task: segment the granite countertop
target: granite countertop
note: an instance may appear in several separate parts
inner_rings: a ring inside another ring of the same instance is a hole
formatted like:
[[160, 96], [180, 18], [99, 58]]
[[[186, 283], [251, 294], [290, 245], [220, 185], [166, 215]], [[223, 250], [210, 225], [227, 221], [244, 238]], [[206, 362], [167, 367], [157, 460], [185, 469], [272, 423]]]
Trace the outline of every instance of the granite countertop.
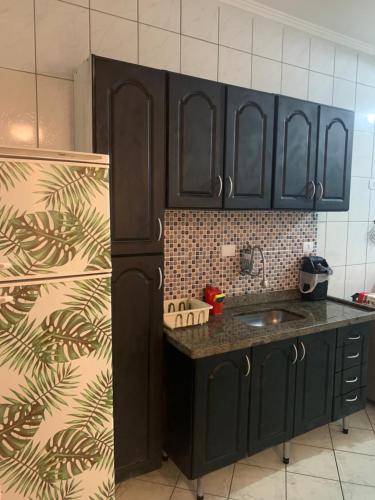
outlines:
[[[204, 325], [180, 328], [174, 330], [164, 329], [167, 340], [179, 350], [191, 358], [195, 359], [258, 345], [282, 340], [363, 322], [375, 320], [375, 310], [343, 300], [331, 298], [320, 301], [309, 301], [301, 300], [299, 292], [295, 289], [285, 292], [280, 292], [246, 295], [228, 298], [223, 314], [219, 316], [210, 316], [209, 322]], [[270, 309], [282, 309], [302, 316], [302, 318], [285, 322], [278, 325], [260, 327], [248, 326], [234, 316], [241, 314], [262, 311]]]

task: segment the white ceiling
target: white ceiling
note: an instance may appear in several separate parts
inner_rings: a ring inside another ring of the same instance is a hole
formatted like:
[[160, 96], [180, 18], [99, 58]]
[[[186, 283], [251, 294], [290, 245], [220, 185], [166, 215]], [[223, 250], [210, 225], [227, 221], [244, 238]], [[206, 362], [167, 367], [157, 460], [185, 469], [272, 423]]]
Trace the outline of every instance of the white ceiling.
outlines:
[[375, 0], [256, 0], [260, 3], [301, 19], [347, 36], [375, 46]]

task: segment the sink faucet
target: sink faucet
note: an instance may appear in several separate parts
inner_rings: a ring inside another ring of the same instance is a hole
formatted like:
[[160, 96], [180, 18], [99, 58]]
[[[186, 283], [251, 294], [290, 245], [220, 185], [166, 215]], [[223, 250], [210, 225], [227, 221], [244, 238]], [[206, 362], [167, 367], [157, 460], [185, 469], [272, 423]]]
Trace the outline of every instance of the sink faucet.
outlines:
[[[262, 278], [261, 285], [264, 289], [268, 287], [268, 282], [265, 275], [265, 269], [266, 263], [263, 251], [261, 247], [257, 245], [252, 248], [249, 244], [246, 249], [242, 253], [240, 261], [241, 269], [241, 274], [245, 274], [249, 275], [253, 277], [259, 276], [262, 271]], [[259, 272], [253, 273], [254, 264], [254, 256], [257, 250], [260, 253], [261, 259], [262, 268], [257, 271]]]

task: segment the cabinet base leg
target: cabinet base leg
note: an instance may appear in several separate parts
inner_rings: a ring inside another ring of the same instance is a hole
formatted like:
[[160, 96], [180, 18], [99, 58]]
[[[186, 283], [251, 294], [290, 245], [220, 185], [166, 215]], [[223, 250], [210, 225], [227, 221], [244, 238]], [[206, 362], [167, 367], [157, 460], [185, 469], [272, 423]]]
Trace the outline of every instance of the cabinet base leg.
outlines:
[[197, 500], [204, 500], [203, 480], [203, 478], [198, 478], [197, 481]]
[[290, 441], [283, 443], [283, 463], [287, 465], [290, 461]]
[[348, 419], [347, 417], [343, 417], [342, 421], [342, 425], [343, 425], [342, 431], [344, 434], [348, 434], [349, 432]]
[[162, 452], [162, 459], [164, 462], [168, 461], [169, 457], [169, 456], [163, 449]]

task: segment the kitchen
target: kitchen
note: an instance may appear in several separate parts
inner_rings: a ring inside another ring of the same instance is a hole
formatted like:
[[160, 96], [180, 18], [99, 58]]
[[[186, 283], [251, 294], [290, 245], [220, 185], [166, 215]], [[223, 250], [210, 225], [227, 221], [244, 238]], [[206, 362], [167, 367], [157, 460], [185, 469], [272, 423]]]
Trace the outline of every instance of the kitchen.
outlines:
[[[15, 228], [20, 246], [0, 243], [2, 296], [16, 294], [12, 288], [32, 291], [25, 298], [38, 302], [28, 318], [25, 340], [40, 357], [35, 365], [9, 341], [10, 330], [1, 323], [1, 411], [4, 425], [16, 404], [31, 405], [30, 392], [49, 375], [68, 377], [60, 402], [39, 398], [29, 436], [5, 437], [0, 472], [0, 490], [4, 499], [45, 498], [194, 499], [298, 498], [316, 495], [322, 498], [370, 498], [374, 497], [375, 408], [366, 401], [368, 344], [371, 338], [372, 309], [342, 302], [358, 292], [375, 290], [375, 255], [370, 233], [374, 223], [373, 145], [375, 104], [375, 49], [366, 26], [372, 10], [357, 14], [351, 27], [349, 10], [338, 11], [337, 1], [323, 14], [292, 10], [289, 2], [166, 0], [3, 0], [1, 12], [0, 93], [0, 140], [3, 163], [1, 180], [5, 235]], [[279, 372], [268, 372], [274, 383], [265, 387], [264, 409], [274, 427], [282, 416], [288, 424], [283, 435], [259, 440], [255, 433], [269, 424], [255, 418], [261, 399], [260, 349], [272, 346], [289, 365], [288, 412], [271, 400], [281, 394], [283, 379]], [[199, 326], [163, 330], [163, 302], [185, 298], [204, 299], [204, 289], [217, 286], [210, 300], [225, 311]], [[301, 301], [298, 291], [302, 256], [311, 254], [325, 257], [333, 272], [329, 279], [330, 301]], [[311, 389], [317, 400], [327, 385], [322, 414], [302, 417], [301, 369], [319, 363], [308, 355], [326, 350], [326, 377]], [[73, 348], [59, 346], [56, 325], [65, 329], [95, 285], [99, 287]], [[43, 213], [69, 235], [69, 249], [63, 256], [59, 242], [38, 245], [24, 227], [47, 224], [45, 216], [30, 217]], [[234, 316], [280, 309], [303, 317], [271, 327], [246, 325]], [[84, 439], [90, 452], [88, 462], [78, 456], [64, 468], [62, 440]], [[46, 277], [40, 264], [32, 274], [14, 265], [20, 255], [48, 261], [52, 275]], [[339, 388], [347, 369], [362, 379], [356, 395]], [[345, 360], [345, 350], [360, 335], [359, 362]], [[60, 199], [56, 183], [70, 184], [88, 183]], [[13, 468], [17, 458], [35, 466], [35, 475], [22, 480], [24, 468]], [[204, 383], [217, 371], [218, 383], [208, 395]], [[93, 400], [98, 400], [97, 419], [85, 421]], [[3, 299], [1, 322], [15, 309]], [[112, 430], [111, 357], [113, 361], [114, 446]], [[210, 464], [203, 443], [209, 443], [216, 458]], [[52, 333], [44, 343], [37, 340], [41, 330]], [[221, 373], [217, 369], [223, 356], [229, 356]], [[112, 355], [109, 327], [112, 316]], [[346, 400], [357, 398], [348, 410]], [[112, 300], [108, 290], [112, 272]], [[240, 390], [232, 389], [241, 377]], [[109, 193], [111, 234], [109, 238]]]

